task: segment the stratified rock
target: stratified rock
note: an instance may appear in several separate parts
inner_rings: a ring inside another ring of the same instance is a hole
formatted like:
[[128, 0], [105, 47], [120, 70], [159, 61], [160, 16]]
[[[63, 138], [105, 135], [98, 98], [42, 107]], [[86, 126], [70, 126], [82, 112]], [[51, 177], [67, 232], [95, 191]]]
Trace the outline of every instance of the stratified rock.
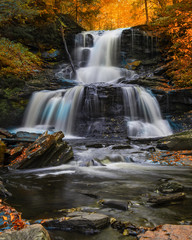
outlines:
[[22, 154], [24, 147], [25, 146], [18, 146], [12, 149], [8, 149], [6, 150], [6, 154], [8, 155], [5, 162], [5, 165], [9, 164], [9, 163]]
[[162, 205], [173, 202], [178, 201], [184, 200], [186, 196], [185, 193], [181, 192], [180, 194], [180, 192], [178, 193], [163, 195], [161, 195], [152, 197], [147, 201], [151, 203], [155, 206], [160, 205]]
[[52, 229], [70, 231], [77, 231], [77, 232], [93, 234], [98, 232], [100, 229], [104, 228], [109, 225], [109, 217], [105, 215], [101, 214], [94, 213], [80, 212], [73, 212], [75, 213], [70, 213], [66, 216], [65, 217], [54, 220], [48, 220], [42, 223], [43, 226], [48, 229]]
[[35, 225], [28, 226], [21, 230], [17, 231], [16, 230], [8, 231], [5, 232], [0, 235], [0, 240], [51, 240], [51, 239], [48, 232], [47, 231], [41, 224], [33, 224]]
[[65, 136], [62, 132], [58, 132], [51, 135], [50, 135], [46, 133], [42, 135], [33, 143], [23, 150], [22, 154], [8, 165], [12, 168], [28, 168], [28, 167], [32, 168], [48, 166], [53, 166], [63, 164], [69, 161], [73, 156], [73, 152], [71, 146], [70, 147], [67, 143], [61, 139]]
[[3, 128], [0, 128], [0, 138], [9, 138], [13, 137], [13, 133], [12, 135], [10, 132]]
[[192, 150], [192, 130], [188, 130], [190, 131], [186, 131], [169, 136], [159, 140], [157, 147], [160, 149], [165, 150], [171, 150], [175, 151], [180, 150]]
[[165, 224], [165, 225], [157, 227], [156, 229], [153, 229], [139, 235], [138, 238], [140, 240], [187, 240], [192, 239], [192, 226], [190, 225], [175, 225]]

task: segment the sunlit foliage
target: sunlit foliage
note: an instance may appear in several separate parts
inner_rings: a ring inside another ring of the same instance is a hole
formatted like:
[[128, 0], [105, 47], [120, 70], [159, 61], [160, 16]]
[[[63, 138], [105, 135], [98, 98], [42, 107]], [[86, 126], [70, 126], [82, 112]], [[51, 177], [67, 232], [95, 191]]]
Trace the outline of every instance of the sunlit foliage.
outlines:
[[16, 75], [16, 76], [24, 78], [30, 75], [30, 74], [34, 74], [41, 64], [41, 62], [39, 58], [28, 50], [28, 49], [21, 44], [19, 43], [15, 43], [5, 38], [1, 38], [0, 41], [0, 76], [12, 74]]
[[170, 60], [168, 73], [173, 80], [175, 85], [179, 87], [185, 87], [192, 86], [192, 4], [187, 1], [188, 0], [184, 0], [172, 5], [168, 6], [161, 11], [160, 10], [157, 12], [157, 16], [154, 22], [160, 32], [161, 32], [169, 38], [171, 44], [168, 47], [168, 51]]

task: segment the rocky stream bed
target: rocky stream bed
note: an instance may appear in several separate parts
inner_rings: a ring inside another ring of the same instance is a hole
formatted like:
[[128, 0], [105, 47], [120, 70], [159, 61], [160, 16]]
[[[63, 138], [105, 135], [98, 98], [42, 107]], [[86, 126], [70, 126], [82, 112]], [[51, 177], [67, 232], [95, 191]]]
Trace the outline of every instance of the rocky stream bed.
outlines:
[[[1, 141], [1, 153], [5, 152], [4, 158], [1, 158], [1, 174], [2, 178], [1, 187], [1, 231], [0, 239], [25, 239], [25, 235], [32, 239], [67, 239], [177, 239], [189, 239], [192, 233], [191, 222], [191, 201], [192, 197], [191, 184], [191, 162], [192, 140], [191, 130], [160, 139], [129, 139], [125, 140], [111, 139], [65, 139], [62, 132], [37, 134], [24, 132], [13, 134], [1, 128], [1, 138], [6, 144], [6, 149]], [[55, 157], [50, 153], [50, 148]]]

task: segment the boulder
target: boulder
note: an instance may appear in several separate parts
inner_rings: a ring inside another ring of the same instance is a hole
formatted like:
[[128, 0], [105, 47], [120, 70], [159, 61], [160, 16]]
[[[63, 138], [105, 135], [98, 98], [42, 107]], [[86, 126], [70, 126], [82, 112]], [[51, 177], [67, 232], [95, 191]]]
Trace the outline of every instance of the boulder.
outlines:
[[150, 230], [146, 231], [146, 232], [139, 235], [138, 234], [138, 239], [141, 240], [160, 240], [158, 239], [165, 240], [179, 240], [177, 239], [187, 240], [192, 239], [192, 226], [190, 225], [178, 225], [164, 224], [166, 225], [158, 226], [157, 228]]
[[188, 130], [190, 131], [186, 131], [179, 133], [177, 133], [173, 135], [163, 138], [158, 141], [157, 148], [164, 150], [171, 150], [175, 151], [182, 150], [192, 150], [192, 130]]
[[8, 166], [14, 169], [19, 168], [21, 169], [30, 167], [31, 168], [50, 166], [54, 166], [66, 163], [67, 162], [73, 157], [73, 152], [71, 146], [70, 147], [67, 143], [61, 139], [65, 136], [62, 132], [58, 132], [51, 135], [46, 133], [43, 134], [35, 141], [26, 148], [24, 148], [22, 154], [12, 161]]
[[101, 214], [84, 212], [74, 212], [68, 214], [64, 217], [57, 219], [52, 219], [43, 221], [42, 224], [45, 228], [50, 229], [60, 230], [69, 231], [75, 231], [88, 234], [93, 234], [99, 232], [99, 230], [108, 226], [109, 224], [109, 217], [105, 215]]
[[9, 231], [11, 230], [5, 232], [0, 235], [0, 240], [36, 240], [51, 240], [51, 239], [48, 232], [47, 231], [41, 224], [33, 224], [35, 225], [28, 226], [18, 231], [14, 230]]
[[128, 209], [129, 202], [125, 200], [111, 199], [103, 199], [99, 201], [99, 204], [103, 206], [112, 208], [127, 211], [125, 210], [129, 210]]

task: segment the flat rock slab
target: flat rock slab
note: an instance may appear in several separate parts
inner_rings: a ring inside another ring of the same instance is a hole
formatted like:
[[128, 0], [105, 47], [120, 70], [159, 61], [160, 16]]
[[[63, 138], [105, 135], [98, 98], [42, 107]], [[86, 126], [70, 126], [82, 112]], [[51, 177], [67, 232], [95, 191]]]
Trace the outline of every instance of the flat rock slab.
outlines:
[[160, 139], [157, 146], [159, 149], [166, 150], [176, 151], [181, 150], [192, 150], [192, 130], [188, 130], [190, 131], [186, 131], [179, 133], [177, 133], [173, 135]]
[[51, 239], [48, 232], [47, 231], [41, 224], [33, 224], [35, 225], [28, 226], [23, 229], [19, 231], [14, 230], [10, 230], [1, 234], [0, 236], [0, 240], [51, 240]]
[[104, 228], [109, 225], [109, 217], [105, 215], [101, 214], [94, 213], [80, 212], [73, 212], [75, 213], [70, 213], [66, 216], [58, 219], [53, 219], [42, 222], [42, 224], [45, 228], [50, 229], [62, 230], [67, 231], [77, 231], [82, 233], [91, 234], [97, 233], [100, 229]]
[[188, 240], [192, 239], [192, 226], [188, 225], [175, 225], [165, 224], [165, 225], [158, 227], [154, 230], [150, 230], [144, 233], [145, 234], [140, 234], [138, 237], [139, 240]]

